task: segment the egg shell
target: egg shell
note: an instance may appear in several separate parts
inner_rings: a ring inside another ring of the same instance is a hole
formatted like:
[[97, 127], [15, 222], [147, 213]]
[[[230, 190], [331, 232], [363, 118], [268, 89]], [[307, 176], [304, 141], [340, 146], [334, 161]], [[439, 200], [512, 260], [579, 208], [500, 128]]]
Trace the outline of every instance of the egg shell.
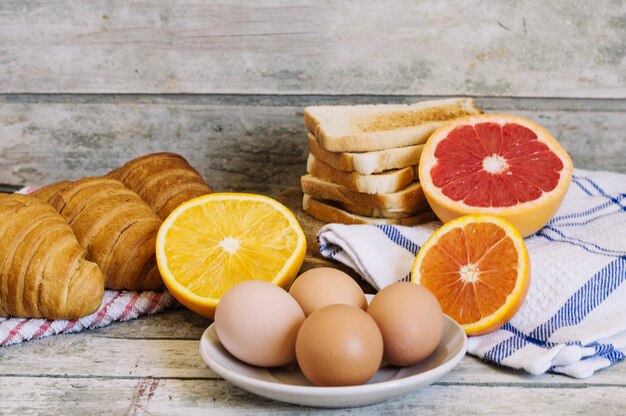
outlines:
[[316, 310], [324, 306], [332, 304], [346, 304], [354, 306], [364, 310], [367, 310], [367, 300], [362, 290], [356, 281], [347, 274], [337, 269], [325, 267], [321, 267], [308, 270], [300, 275], [291, 286], [289, 292], [301, 306], [306, 316], [308, 316]]
[[296, 357], [301, 370], [307, 379], [317, 386], [344, 386], [364, 384], [375, 374], [381, 363], [383, 352], [383, 338], [374, 320], [363, 310], [353, 306], [342, 304], [332, 304], [319, 309], [312, 313], [301, 326], [296, 342]]
[[265, 367], [273, 367], [289, 364], [295, 360], [295, 343], [298, 331], [305, 318], [303, 311], [298, 304], [285, 290], [268, 282], [250, 279], [231, 288], [220, 300], [215, 313], [215, 327], [218, 338], [224, 347], [235, 357], [249, 364]]
[[375, 295], [370, 304], [367, 311], [377, 323], [383, 336], [384, 346], [384, 360], [392, 365], [405, 366], [412, 365], [428, 357], [438, 346], [444, 331], [444, 316], [441, 308], [436, 298], [428, 289], [414, 283], [398, 282], [385, 287]]

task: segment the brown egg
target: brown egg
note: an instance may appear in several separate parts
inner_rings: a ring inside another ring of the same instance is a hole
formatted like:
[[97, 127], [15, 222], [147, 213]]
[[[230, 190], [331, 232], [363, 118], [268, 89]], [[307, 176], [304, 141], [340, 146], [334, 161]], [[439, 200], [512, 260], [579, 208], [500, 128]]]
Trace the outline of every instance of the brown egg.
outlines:
[[296, 342], [296, 358], [302, 372], [312, 383], [318, 386], [344, 386], [364, 384], [375, 374], [381, 363], [383, 352], [383, 338], [374, 320], [364, 311], [356, 307], [343, 304], [332, 304], [317, 310], [310, 315], [301, 326]]
[[348, 274], [333, 268], [323, 267], [309, 270], [301, 274], [292, 285], [289, 292], [301, 306], [306, 316], [308, 316], [314, 311], [324, 306], [332, 304], [348, 304], [366, 310], [367, 306], [367, 301], [363, 292], [359, 285]]
[[437, 300], [431, 292], [422, 286], [412, 283], [399, 282], [387, 286], [375, 295], [370, 304], [367, 311], [377, 323], [383, 336], [384, 346], [384, 360], [393, 365], [404, 366], [412, 365], [426, 358], [436, 349], [442, 337], [444, 328], [444, 316]]
[[220, 300], [215, 313], [215, 326], [218, 338], [222, 344], [232, 355], [245, 362], [256, 366], [273, 367], [287, 364], [295, 360], [295, 342], [298, 331], [305, 318], [304, 314], [296, 301], [283, 289], [265, 281], [251, 280], [239, 284], [231, 288]]

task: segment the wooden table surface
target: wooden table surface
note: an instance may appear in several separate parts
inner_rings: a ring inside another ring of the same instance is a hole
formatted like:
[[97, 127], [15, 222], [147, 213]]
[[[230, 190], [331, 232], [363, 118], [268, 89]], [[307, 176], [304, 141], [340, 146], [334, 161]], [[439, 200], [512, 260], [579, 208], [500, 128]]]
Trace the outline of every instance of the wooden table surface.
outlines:
[[[300, 407], [262, 398], [239, 388], [222, 379], [204, 363], [199, 353], [199, 339], [211, 321], [181, 307], [156, 315], [70, 335], [53, 336], [0, 349], [0, 415], [35, 414], [83, 415], [88, 414], [184, 414], [213, 414], [217, 415], [240, 414], [270, 415], [295, 414], [339, 414], [362, 415], [399, 414], [440, 415], [474, 414], [557, 415], [585, 414], [624, 415], [626, 402], [626, 363], [619, 363], [585, 380], [550, 374], [535, 376], [487, 364], [471, 356], [464, 357], [458, 366], [432, 385], [381, 403], [363, 407], [331, 410]], [[308, 250], [303, 269], [322, 266], [342, 267], [324, 259], [318, 254], [314, 236], [321, 223], [303, 213], [299, 203], [301, 195], [296, 189], [282, 193], [278, 198], [293, 210], [307, 235]], [[371, 292], [366, 283], [363, 290]]]
[[[37, 185], [103, 174], [130, 159], [149, 152], [171, 151], [183, 154], [216, 190], [256, 192], [274, 196], [299, 184], [308, 153], [303, 117], [304, 106], [323, 104], [408, 103], [435, 98], [470, 96], [486, 112], [510, 113], [530, 118], [547, 128], [564, 146], [578, 168], [626, 172], [626, 2], [617, 0], [575, 1], [521, 1], [357, 0], [349, 3], [324, 0], [102, 0], [80, 1], [1, 0], [0, 5], [0, 184]], [[324, 414], [330, 411], [297, 407], [256, 397], [220, 379], [199, 357], [199, 337], [211, 322], [181, 308], [160, 314], [73, 335], [57, 336], [0, 349], [0, 415], [183, 414]], [[467, 355], [454, 370], [429, 387], [377, 405], [335, 411], [339, 414], [500, 415], [626, 414], [626, 364], [620, 363], [582, 381], [549, 373], [538, 377], [489, 365]], [[304, 268], [327, 264], [315, 254], [314, 224], [298, 215], [309, 231], [309, 249]]]

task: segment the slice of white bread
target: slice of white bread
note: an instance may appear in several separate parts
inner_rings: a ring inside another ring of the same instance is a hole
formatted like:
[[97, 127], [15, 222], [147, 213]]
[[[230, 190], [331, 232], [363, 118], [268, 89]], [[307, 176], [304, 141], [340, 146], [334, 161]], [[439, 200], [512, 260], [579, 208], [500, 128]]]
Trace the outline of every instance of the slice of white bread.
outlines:
[[334, 201], [345, 210], [360, 215], [375, 217], [398, 217], [407, 216], [430, 209], [425, 197], [421, 186], [418, 182], [414, 182], [397, 192], [382, 194], [371, 194], [356, 192], [345, 187], [308, 174], [301, 177], [301, 186], [304, 193], [310, 195], [319, 200], [325, 200]]
[[481, 111], [475, 107], [472, 98], [452, 98], [442, 100], [424, 101], [409, 105], [367, 105], [345, 106], [311, 106], [304, 109], [304, 122], [309, 131], [313, 133], [320, 145], [325, 149], [332, 152], [367, 152], [423, 144], [435, 129], [441, 126], [448, 120], [467, 115], [479, 114]]
[[318, 159], [328, 164], [337, 169], [345, 171], [353, 171], [362, 174], [366, 174], [379, 173], [388, 170], [398, 169], [410, 166], [417, 165], [424, 145], [422, 144], [378, 151], [357, 153], [355, 152], [330, 152], [319, 145], [313, 134], [308, 133], [307, 138], [311, 153]]
[[425, 223], [436, 219], [435, 215], [432, 211], [428, 211], [407, 217], [397, 218], [373, 218], [354, 214], [332, 205], [329, 202], [317, 200], [309, 195], [303, 195], [303, 209], [306, 213], [319, 220], [328, 223], [357, 224], [386, 224], [409, 225], [415, 225]]
[[350, 213], [362, 216], [374, 218], [400, 218], [412, 216], [420, 212], [424, 212], [424, 210], [410, 213], [402, 210], [390, 210], [377, 208], [366, 205], [361, 205], [330, 201], [331, 205], [335, 205], [340, 208]]
[[410, 167], [388, 171], [379, 174], [365, 175], [353, 172], [348, 172], [339, 170], [317, 159], [311, 154], [309, 154], [307, 165], [307, 172], [314, 176], [327, 181], [336, 183], [356, 192], [360, 192], [372, 194], [381, 194], [399, 191], [409, 185], [414, 179], [417, 169]]

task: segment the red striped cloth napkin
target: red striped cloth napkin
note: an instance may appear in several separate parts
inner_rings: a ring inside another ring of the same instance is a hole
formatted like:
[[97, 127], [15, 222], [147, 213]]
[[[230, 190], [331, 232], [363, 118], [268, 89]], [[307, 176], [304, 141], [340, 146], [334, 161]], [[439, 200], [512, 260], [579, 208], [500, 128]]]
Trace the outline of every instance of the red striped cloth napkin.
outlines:
[[100, 308], [93, 314], [79, 319], [65, 320], [58, 320], [11, 318], [0, 318], [0, 347], [6, 346], [33, 339], [43, 338], [51, 335], [75, 333], [83, 330], [103, 327], [115, 322], [128, 321], [143, 315], [152, 315], [178, 305], [169, 291], [158, 292], [152, 291], [138, 292], [106, 290]]

